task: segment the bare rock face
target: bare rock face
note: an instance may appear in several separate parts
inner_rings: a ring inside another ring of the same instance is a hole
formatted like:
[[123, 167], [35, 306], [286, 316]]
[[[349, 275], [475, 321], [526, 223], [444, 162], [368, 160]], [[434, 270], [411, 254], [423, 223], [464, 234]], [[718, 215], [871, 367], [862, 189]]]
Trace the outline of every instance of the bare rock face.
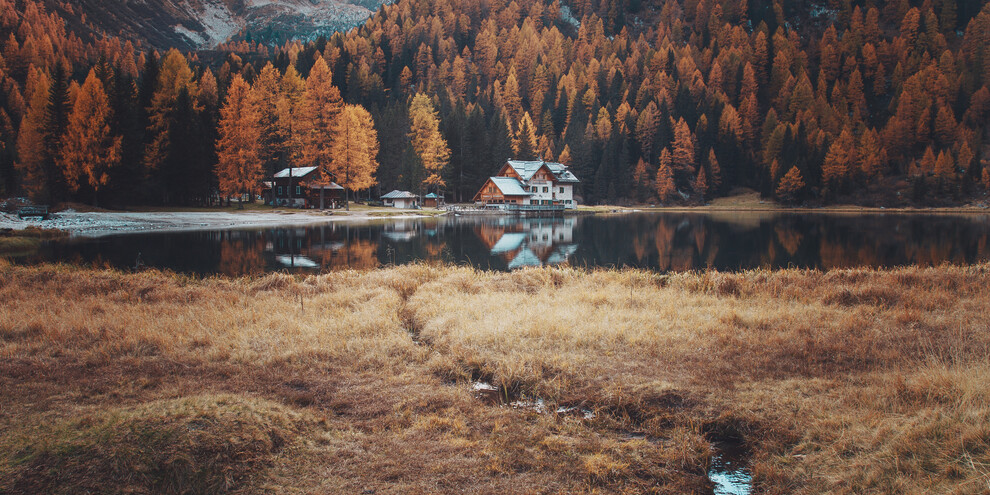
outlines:
[[[308, 39], [355, 26], [367, 19], [379, 6], [389, 0], [75, 0], [71, 13], [63, 16], [72, 22], [74, 16], [78, 20], [84, 15], [87, 22], [103, 32], [134, 40], [139, 40], [159, 49], [174, 47], [185, 50], [213, 48], [241, 32], [276, 40], [295, 39]], [[59, 2], [53, 0], [53, 7], [59, 10]]]

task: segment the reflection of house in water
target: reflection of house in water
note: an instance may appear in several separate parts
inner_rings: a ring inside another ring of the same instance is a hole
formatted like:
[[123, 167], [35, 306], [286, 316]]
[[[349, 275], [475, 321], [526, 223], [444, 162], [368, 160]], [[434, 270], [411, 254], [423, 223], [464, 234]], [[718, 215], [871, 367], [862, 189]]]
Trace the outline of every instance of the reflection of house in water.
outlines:
[[399, 242], [410, 241], [419, 235], [420, 222], [408, 221], [402, 220], [386, 224], [382, 233], [383, 237], [389, 240]]
[[566, 262], [578, 249], [573, 240], [573, 229], [577, 219], [571, 217], [563, 218], [544, 218], [522, 219], [500, 218], [490, 222], [486, 222], [476, 227], [475, 232], [493, 255], [503, 258], [511, 269], [532, 266], [552, 265]]

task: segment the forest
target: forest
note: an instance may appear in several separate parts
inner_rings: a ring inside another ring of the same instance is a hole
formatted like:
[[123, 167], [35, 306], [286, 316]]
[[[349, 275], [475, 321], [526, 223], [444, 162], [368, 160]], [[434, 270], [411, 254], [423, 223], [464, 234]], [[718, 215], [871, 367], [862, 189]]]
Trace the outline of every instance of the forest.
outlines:
[[585, 204], [701, 203], [744, 186], [788, 204], [952, 205], [967, 202], [990, 189], [987, 123], [990, 117], [990, 4], [970, 0], [785, 2], [781, 0], [584, 0], [548, 3], [542, 0], [399, 0], [378, 10], [364, 25], [326, 39], [259, 45], [247, 32], [213, 50], [188, 53], [154, 50], [137, 41], [70, 28], [71, 3], [52, 11], [37, 0], [0, 0], [0, 196], [28, 196], [41, 203], [78, 202], [111, 206], [216, 204], [222, 197], [259, 192], [266, 178], [287, 166], [318, 166], [324, 176], [365, 198], [393, 189], [444, 192], [451, 202], [469, 202], [479, 186], [509, 158], [553, 160], [567, 164], [581, 180], [580, 196]]

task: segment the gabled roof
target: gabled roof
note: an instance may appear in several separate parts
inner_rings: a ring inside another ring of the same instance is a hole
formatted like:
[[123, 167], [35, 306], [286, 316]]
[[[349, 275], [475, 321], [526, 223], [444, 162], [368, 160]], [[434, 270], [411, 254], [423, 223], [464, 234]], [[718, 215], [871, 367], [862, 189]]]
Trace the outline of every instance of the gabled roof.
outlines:
[[519, 180], [509, 177], [491, 177], [490, 179], [493, 183], [501, 192], [504, 196], [530, 196], [532, 194], [524, 190]]
[[520, 176], [523, 181], [529, 181], [536, 172], [545, 165], [548, 168], [558, 182], [567, 183], [578, 183], [579, 181], [568, 169], [566, 165], [554, 162], [510, 160], [506, 163]]
[[393, 191], [381, 196], [381, 199], [413, 199], [418, 197], [410, 192], [406, 191], [393, 190]]
[[286, 168], [278, 172], [273, 176], [276, 178], [288, 178], [291, 170], [291, 177], [296, 178], [303, 177], [316, 170], [319, 167], [295, 167], [291, 168]]

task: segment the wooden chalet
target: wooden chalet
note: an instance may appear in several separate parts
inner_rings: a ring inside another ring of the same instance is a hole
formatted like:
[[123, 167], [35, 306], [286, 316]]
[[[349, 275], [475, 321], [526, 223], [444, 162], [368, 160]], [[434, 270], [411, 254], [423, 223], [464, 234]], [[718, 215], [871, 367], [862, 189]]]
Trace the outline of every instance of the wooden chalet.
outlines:
[[488, 205], [515, 205], [529, 207], [551, 207], [571, 209], [576, 208], [573, 189], [580, 182], [564, 164], [541, 161], [527, 161], [509, 160], [500, 170], [496, 176], [488, 179], [474, 198], [474, 203]]
[[344, 188], [335, 183], [319, 184], [320, 175], [317, 167], [295, 167], [284, 169], [274, 175], [274, 180], [269, 184], [269, 188], [261, 192], [266, 205], [270, 205], [303, 208], [319, 208], [321, 204], [320, 194], [323, 189], [323, 207], [335, 208], [343, 205], [345, 200], [345, 193]]

